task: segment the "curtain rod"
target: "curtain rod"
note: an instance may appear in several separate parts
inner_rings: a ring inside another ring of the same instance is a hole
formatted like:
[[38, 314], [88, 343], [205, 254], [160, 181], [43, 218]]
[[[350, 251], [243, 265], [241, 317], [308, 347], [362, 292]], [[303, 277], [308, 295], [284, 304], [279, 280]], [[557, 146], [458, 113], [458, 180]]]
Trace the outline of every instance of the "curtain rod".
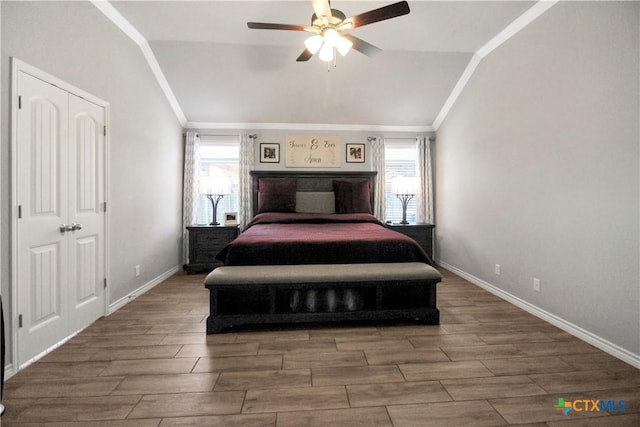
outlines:
[[[201, 133], [197, 133], [198, 136], [206, 136], [219, 137], [238, 136], [238, 137], [242, 135], [240, 134], [211, 134]], [[251, 139], [257, 139], [259, 135], [255, 134], [250, 134], [247, 136]]]
[[[208, 136], [215, 137], [239, 137], [242, 135], [240, 134], [208, 134], [204, 133], [196, 132], [196, 135], [200, 137], [204, 136], [205, 137], [210, 137]], [[257, 139], [258, 135], [256, 134], [252, 134], [247, 136], [252, 139]], [[183, 133], [182, 136], [186, 138], [186, 133]]]
[[[367, 141], [370, 142], [375, 141], [379, 138], [377, 137], [367, 137]], [[388, 139], [401, 139], [412, 140], [416, 138], [417, 137], [394, 138], [393, 137]], [[435, 141], [435, 137], [429, 136], [427, 138], [429, 142], [433, 142]]]
[[236, 136], [240, 136], [240, 134], [210, 134], [197, 132], [197, 135], [202, 136], [210, 136], [219, 137]]

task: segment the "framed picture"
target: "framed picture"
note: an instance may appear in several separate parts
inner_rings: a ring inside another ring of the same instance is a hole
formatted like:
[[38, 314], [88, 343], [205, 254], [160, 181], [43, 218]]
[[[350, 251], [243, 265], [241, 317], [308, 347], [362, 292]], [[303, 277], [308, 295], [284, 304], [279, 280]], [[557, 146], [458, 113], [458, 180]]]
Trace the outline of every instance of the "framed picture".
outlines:
[[225, 212], [225, 218], [224, 225], [227, 226], [234, 225], [238, 225], [238, 221], [237, 212]]
[[260, 143], [260, 163], [280, 163], [280, 143]]
[[365, 144], [352, 144], [346, 143], [346, 163], [365, 163]]

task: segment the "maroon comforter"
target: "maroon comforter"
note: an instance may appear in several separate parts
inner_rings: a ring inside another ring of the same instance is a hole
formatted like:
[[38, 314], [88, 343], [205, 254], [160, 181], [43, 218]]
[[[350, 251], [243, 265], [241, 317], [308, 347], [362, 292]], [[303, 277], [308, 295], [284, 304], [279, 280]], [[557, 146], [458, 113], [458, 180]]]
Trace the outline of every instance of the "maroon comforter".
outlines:
[[258, 214], [239, 237], [225, 247], [216, 257], [227, 265], [274, 265], [297, 264], [333, 264], [395, 262], [408, 262], [415, 261], [433, 264], [427, 254], [413, 239], [387, 228], [371, 214], [324, 214], [278, 213], [269, 212]]

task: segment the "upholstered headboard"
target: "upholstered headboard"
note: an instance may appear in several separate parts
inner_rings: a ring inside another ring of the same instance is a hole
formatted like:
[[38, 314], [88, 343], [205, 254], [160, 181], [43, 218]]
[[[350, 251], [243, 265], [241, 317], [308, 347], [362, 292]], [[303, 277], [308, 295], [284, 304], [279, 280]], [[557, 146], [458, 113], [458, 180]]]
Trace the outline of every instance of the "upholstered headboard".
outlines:
[[295, 171], [251, 171], [252, 183], [252, 208], [254, 216], [258, 211], [259, 185], [259, 178], [292, 178], [297, 180], [296, 210], [300, 212], [333, 212], [333, 180], [354, 181], [359, 181], [368, 180], [370, 185], [370, 194], [371, 206], [374, 205], [376, 171], [348, 172], [331, 171], [327, 172]]

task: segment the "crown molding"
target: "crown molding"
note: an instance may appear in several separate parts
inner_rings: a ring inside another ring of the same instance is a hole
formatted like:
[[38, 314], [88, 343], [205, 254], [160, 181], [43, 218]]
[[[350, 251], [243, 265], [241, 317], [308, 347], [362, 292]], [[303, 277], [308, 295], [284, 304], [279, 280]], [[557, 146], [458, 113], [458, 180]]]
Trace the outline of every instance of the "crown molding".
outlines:
[[532, 22], [556, 4], [558, 0], [541, 0], [516, 19], [497, 35], [475, 52], [454, 88], [441, 109], [433, 123], [433, 128], [437, 131], [467, 84], [481, 60]]
[[356, 124], [352, 125], [340, 124], [323, 124], [301, 123], [228, 123], [206, 122], [189, 122], [184, 125], [185, 129], [213, 129], [217, 130], [224, 129], [255, 130], [253, 129], [270, 130], [296, 130], [309, 131], [313, 130], [328, 131], [368, 131], [391, 132], [434, 132], [433, 126], [405, 126], [383, 125], [372, 125]]
[[165, 77], [157, 60], [144, 36], [106, 0], [90, 0], [92, 4], [110, 20], [133, 41], [139, 46], [150, 68], [181, 125], [185, 126], [187, 120], [168, 82]]

